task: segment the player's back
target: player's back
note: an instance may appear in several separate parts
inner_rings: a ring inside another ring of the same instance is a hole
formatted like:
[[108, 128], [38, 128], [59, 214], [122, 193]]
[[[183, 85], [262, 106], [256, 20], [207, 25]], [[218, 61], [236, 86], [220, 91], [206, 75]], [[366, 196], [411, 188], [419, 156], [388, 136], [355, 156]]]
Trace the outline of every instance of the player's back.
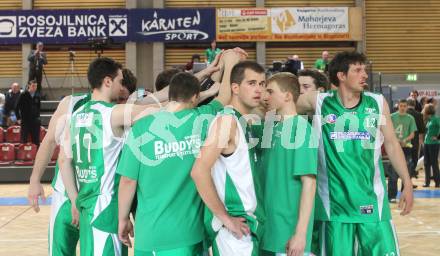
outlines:
[[78, 201], [82, 207], [93, 207], [96, 198], [101, 195], [111, 198], [116, 193], [119, 182], [118, 177], [115, 177], [116, 166], [119, 155], [123, 145], [123, 139], [114, 135], [112, 130], [111, 119], [111, 115], [114, 104], [93, 100], [88, 102], [75, 111], [72, 117], [70, 129], [70, 138], [72, 146], [73, 161], [79, 186]]
[[318, 186], [316, 208], [316, 219], [321, 220], [339, 221], [348, 223], [373, 222], [390, 219], [390, 212], [385, 189], [385, 180], [381, 158], [381, 147], [383, 140], [383, 136], [380, 130], [379, 124], [382, 115], [383, 101], [383, 96], [363, 91], [359, 104], [353, 108], [347, 109], [341, 103], [337, 90], [318, 94], [314, 126], [320, 136], [319, 146], [318, 175], [317, 180]]
[[[186, 109], [176, 112], [161, 111], [141, 119], [132, 127], [118, 167], [118, 173], [137, 180], [137, 190], [138, 202], [135, 227], [136, 238], [138, 242], [135, 249], [143, 251], [164, 250], [193, 245], [203, 240], [204, 233], [203, 224], [203, 204], [195, 185], [190, 175], [191, 170], [202, 144], [205, 139], [208, 126], [222, 106], [219, 102], [215, 101], [196, 109]], [[124, 170], [131, 167], [131, 171]]]

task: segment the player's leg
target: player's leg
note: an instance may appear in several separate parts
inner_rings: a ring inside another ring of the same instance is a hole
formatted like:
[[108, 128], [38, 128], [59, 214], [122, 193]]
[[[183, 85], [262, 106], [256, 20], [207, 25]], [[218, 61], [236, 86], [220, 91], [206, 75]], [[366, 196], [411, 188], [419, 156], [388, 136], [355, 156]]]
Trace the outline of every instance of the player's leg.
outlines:
[[203, 248], [203, 242], [201, 242], [194, 245], [169, 250], [155, 251], [151, 251], [147, 252], [143, 251], [135, 250], [135, 256], [202, 256], [206, 255]]
[[355, 224], [349, 223], [331, 222], [325, 221], [321, 221], [318, 230], [318, 237], [319, 246], [318, 251], [314, 251], [314, 254], [318, 255], [335, 256], [350, 256], [355, 255], [356, 240], [355, 235]]
[[244, 256], [255, 256], [259, 255], [259, 245], [257, 239], [251, 235], [245, 236], [238, 240], [233, 234], [223, 227], [222, 227], [217, 234], [212, 244], [213, 256], [225, 256], [229, 255]]
[[365, 223], [357, 224], [358, 228], [356, 233], [358, 238], [359, 244], [358, 256], [381, 256], [385, 255], [390, 256], [396, 256], [400, 255], [399, 250], [398, 242], [396, 233], [395, 228], [391, 220], [387, 221], [372, 223]]
[[79, 230], [71, 224], [72, 219], [71, 212], [71, 204], [69, 199], [62, 193], [55, 191], [52, 195], [51, 215], [49, 229], [49, 256], [67, 255], [66, 256], [76, 255], [76, 248], [79, 238]]

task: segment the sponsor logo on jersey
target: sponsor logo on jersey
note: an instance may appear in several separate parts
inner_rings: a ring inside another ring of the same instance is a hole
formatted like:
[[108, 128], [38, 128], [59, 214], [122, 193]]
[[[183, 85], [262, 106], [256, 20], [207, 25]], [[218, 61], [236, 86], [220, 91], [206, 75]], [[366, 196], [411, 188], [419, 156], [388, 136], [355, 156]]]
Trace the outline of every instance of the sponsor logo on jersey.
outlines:
[[366, 215], [366, 214], [370, 215], [368, 214], [373, 214], [374, 206], [372, 205], [367, 205], [365, 206], [360, 206], [360, 208], [361, 214]]
[[178, 157], [182, 157], [186, 155], [198, 154], [200, 149], [201, 144], [201, 140], [200, 135], [193, 135], [191, 136], [187, 136], [184, 140], [178, 141], [168, 142], [160, 140], [154, 142], [154, 147], [155, 157], [157, 160], [167, 158]]
[[365, 109], [366, 113], [373, 114], [371, 113], [376, 113], [376, 109], [375, 108], [371, 108], [367, 107]]
[[332, 124], [336, 122], [337, 118], [338, 117], [334, 114], [331, 114], [327, 115], [325, 119], [327, 123], [328, 123]]
[[350, 131], [348, 132], [330, 132], [330, 139], [335, 140], [345, 139], [348, 140], [370, 140], [370, 138], [371, 136], [369, 132], [354, 132]]
[[81, 169], [77, 166], [76, 165], [76, 169], [77, 177], [78, 181], [82, 183], [94, 183], [98, 181], [97, 172], [96, 168], [93, 166], [91, 166], [87, 169]]
[[90, 112], [92, 113], [80, 113], [76, 115], [75, 121], [75, 125], [77, 128], [84, 127], [88, 127], [92, 126], [93, 116], [94, 113]]

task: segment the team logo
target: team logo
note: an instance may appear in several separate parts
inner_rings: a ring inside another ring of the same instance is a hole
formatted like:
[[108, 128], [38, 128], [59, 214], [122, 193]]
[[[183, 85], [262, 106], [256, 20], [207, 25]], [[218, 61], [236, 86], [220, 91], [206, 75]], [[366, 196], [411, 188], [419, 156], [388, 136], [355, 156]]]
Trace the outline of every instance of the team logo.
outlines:
[[278, 27], [279, 31], [284, 32], [290, 29], [295, 26], [296, 23], [292, 13], [287, 9], [285, 10], [277, 16], [272, 18], [273, 20], [274, 25], [275, 25]]
[[366, 113], [367, 113], [371, 114], [376, 112], [376, 109], [372, 108], [367, 108], [369, 107], [365, 108]]
[[334, 114], [330, 114], [326, 116], [326, 122], [332, 124], [336, 122], [337, 118], [338, 117]]
[[16, 33], [17, 28], [16, 30], [17, 19], [16, 16], [0, 16], [0, 37], [4, 38], [15, 37], [16, 37], [17, 31]]
[[109, 16], [109, 35], [112, 36], [127, 36], [127, 29], [128, 25], [127, 18], [126, 16], [115, 15], [113, 16]]

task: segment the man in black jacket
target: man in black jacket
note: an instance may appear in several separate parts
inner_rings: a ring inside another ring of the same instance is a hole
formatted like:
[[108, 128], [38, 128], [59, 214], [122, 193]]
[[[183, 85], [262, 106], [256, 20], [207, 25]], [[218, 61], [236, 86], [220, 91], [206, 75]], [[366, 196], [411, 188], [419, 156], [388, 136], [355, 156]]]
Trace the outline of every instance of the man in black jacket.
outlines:
[[21, 139], [22, 143], [26, 143], [29, 135], [30, 134], [32, 141], [35, 145], [39, 146], [39, 137], [41, 124], [40, 117], [40, 94], [36, 93], [37, 89], [37, 84], [35, 80], [31, 80], [28, 84], [26, 91], [21, 94], [18, 100], [16, 108], [17, 119], [20, 120], [21, 128]]
[[411, 169], [409, 170], [411, 177], [416, 177], [417, 175], [415, 168], [417, 164], [419, 156], [419, 150], [420, 146], [423, 141], [425, 131], [425, 127], [422, 114], [415, 109], [417, 102], [413, 99], [411, 98], [407, 100], [408, 104], [408, 108], [407, 113], [414, 117], [416, 123], [417, 129], [417, 130], [413, 139], [411, 143], [413, 145], [411, 154], [412, 162], [413, 163]]

